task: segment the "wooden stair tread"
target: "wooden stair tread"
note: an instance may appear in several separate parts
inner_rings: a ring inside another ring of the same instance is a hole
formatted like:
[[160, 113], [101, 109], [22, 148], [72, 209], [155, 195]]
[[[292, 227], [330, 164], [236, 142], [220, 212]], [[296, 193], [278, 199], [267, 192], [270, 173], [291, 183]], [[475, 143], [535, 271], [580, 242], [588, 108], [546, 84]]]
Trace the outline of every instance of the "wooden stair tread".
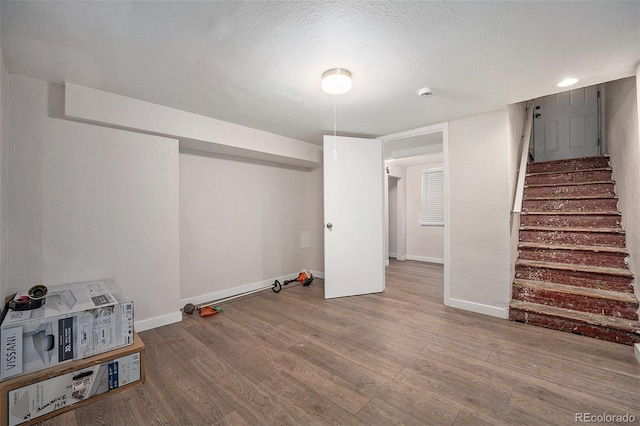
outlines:
[[512, 300], [509, 308], [523, 310], [528, 312], [537, 313], [563, 318], [609, 328], [640, 334], [640, 321], [626, 319], [589, 313], [551, 306], [516, 300]]
[[640, 303], [633, 290], [633, 274], [626, 263], [625, 233], [621, 225], [621, 214], [618, 210], [612, 169], [608, 155], [575, 159], [567, 159], [528, 164], [523, 197], [523, 206], [518, 258], [516, 262], [516, 277], [511, 285], [513, 290], [509, 318], [516, 321], [624, 344], [640, 343], [640, 322], [637, 314]]
[[638, 304], [639, 302], [633, 293], [622, 292], [618, 291], [574, 286], [563, 284], [544, 281], [525, 280], [525, 279], [515, 278], [513, 284], [516, 286], [541, 289], [564, 293], [609, 300], [632, 304]]
[[584, 216], [588, 215], [611, 216], [621, 216], [621, 213], [618, 211], [522, 211], [520, 215], [575, 215]]
[[569, 158], [552, 160], [537, 162], [534, 161], [527, 164], [541, 164], [539, 163], [552, 164], [573, 163], [591, 160], [610, 159], [610, 156], [607, 154], [598, 154], [600, 155]]
[[535, 242], [520, 242], [519, 245], [520, 248], [538, 248], [556, 250], [568, 250], [583, 251], [604, 252], [611, 253], [628, 254], [626, 248], [606, 246], [591, 246], [587, 245], [565, 244], [533, 243]]
[[591, 195], [572, 195], [562, 194], [564, 195], [552, 196], [538, 196], [530, 197], [524, 196], [523, 201], [529, 201], [536, 200], [534, 201], [547, 200], [577, 200], [600, 199], [607, 200], [612, 199], [616, 199], [619, 197], [612, 195], [613, 196]]
[[592, 273], [625, 277], [629, 278], [633, 278], [633, 274], [627, 269], [620, 268], [604, 267], [562, 263], [558, 263], [538, 261], [518, 259], [516, 265], [537, 267], [542, 268], [580, 272]]
[[574, 227], [563, 227], [559, 226], [555, 227], [547, 226], [522, 226], [518, 229], [522, 230], [537, 231], [550, 231], [573, 232], [581, 232], [604, 233], [608, 233], [625, 234], [625, 231], [621, 228], [590, 228], [586, 227], [582, 228]]
[[591, 168], [576, 170], [556, 171], [536, 172], [526, 173], [526, 176], [539, 176], [544, 175], [561, 174], [580, 173], [584, 172], [603, 171], [612, 171], [612, 167], [602, 167], [600, 168]]
[[596, 184], [614, 184], [616, 183], [610, 180], [608, 181], [601, 181], [567, 182], [554, 183], [534, 184], [525, 184], [524, 188], [531, 188], [548, 187], [571, 186], [593, 185]]

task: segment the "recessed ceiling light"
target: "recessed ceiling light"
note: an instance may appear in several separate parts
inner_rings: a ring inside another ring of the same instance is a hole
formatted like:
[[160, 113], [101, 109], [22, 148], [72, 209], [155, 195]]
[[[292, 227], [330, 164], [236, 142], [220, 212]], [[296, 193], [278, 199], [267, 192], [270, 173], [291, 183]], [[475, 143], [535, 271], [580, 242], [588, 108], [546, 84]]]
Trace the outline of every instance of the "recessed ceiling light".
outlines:
[[334, 68], [336, 69], [331, 69], [323, 73], [322, 78], [322, 87], [323, 91], [329, 94], [337, 95], [347, 93], [351, 88], [352, 83], [351, 78], [351, 73], [347, 70], [340, 68]]
[[575, 78], [566, 78], [554, 84], [554, 86], [563, 88], [564, 87], [568, 87], [573, 85], [577, 83], [579, 79]]

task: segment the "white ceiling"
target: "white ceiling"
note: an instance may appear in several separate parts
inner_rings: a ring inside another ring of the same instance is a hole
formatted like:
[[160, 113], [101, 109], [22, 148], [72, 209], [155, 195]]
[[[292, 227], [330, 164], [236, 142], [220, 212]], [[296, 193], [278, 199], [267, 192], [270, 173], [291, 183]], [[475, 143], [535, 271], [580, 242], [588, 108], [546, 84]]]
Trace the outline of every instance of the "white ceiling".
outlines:
[[[220, 119], [318, 144], [333, 131], [333, 101], [337, 102], [337, 133], [354, 136], [381, 136], [504, 108], [508, 104], [560, 91], [551, 85], [569, 74], [580, 78], [580, 87], [631, 76], [640, 60], [640, 2], [528, 2], [326, 1], [198, 2], [15, 2], [1, 1], [2, 52], [9, 71], [55, 82], [67, 81]], [[326, 69], [344, 66], [353, 73], [353, 90], [335, 98], [320, 91], [320, 76]], [[425, 85], [434, 88], [435, 97], [419, 99], [416, 92]]]

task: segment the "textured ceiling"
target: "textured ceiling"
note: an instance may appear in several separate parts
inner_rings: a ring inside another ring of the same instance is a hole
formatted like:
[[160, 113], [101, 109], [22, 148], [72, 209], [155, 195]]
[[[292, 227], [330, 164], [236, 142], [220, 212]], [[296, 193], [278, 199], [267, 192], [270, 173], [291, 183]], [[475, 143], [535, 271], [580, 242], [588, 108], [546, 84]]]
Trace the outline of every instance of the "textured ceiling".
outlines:
[[[338, 134], [361, 136], [381, 136], [499, 109], [508, 104], [556, 92], [553, 83], [568, 75], [577, 76], [583, 86], [630, 76], [640, 61], [640, 2], [414, 2], [398, 1], [372, 2], [318, 1], [253, 2], [1, 2], [2, 53], [9, 71], [55, 82], [67, 81], [224, 120], [318, 144], [333, 131], [333, 101], [337, 102]], [[345, 67], [353, 73], [353, 90], [335, 98], [320, 91], [320, 75], [332, 67]], [[416, 92], [425, 85], [434, 88], [435, 97], [419, 99]]]

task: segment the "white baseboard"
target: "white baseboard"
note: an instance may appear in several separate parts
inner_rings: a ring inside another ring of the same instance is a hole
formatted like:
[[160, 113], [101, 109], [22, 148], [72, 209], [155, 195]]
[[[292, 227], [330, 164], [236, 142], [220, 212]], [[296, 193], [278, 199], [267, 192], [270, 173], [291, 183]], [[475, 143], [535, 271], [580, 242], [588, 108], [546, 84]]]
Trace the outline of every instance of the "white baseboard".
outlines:
[[407, 255], [403, 255], [395, 258], [398, 260], [401, 261], [409, 260], [407, 258]]
[[134, 328], [136, 332], [140, 332], [167, 325], [178, 322], [182, 321], [182, 313], [180, 311], [166, 315], [145, 320], [137, 321], [134, 324]]
[[389, 257], [392, 257], [397, 259], [397, 253], [395, 253], [389, 252]]
[[390, 263], [389, 259], [387, 258], [384, 263], [384, 266], [388, 266]]
[[482, 314], [505, 319], [509, 319], [509, 311], [508, 309], [496, 307], [458, 299], [449, 298], [449, 302], [448, 306], [469, 311]]
[[[270, 279], [221, 290], [193, 297], [180, 300], [181, 308], [186, 304], [189, 303], [196, 305], [235, 296], [244, 293], [264, 288], [265, 290], [272, 286], [276, 279], [282, 283], [282, 282], [286, 280], [292, 279], [297, 277], [299, 273], [295, 273]], [[311, 271], [315, 277], [315, 272]]]
[[[200, 304], [238, 295], [250, 291], [256, 290], [261, 288], [265, 288], [265, 290], [277, 280], [281, 282], [290, 279], [296, 278], [299, 273], [295, 273], [271, 279], [222, 290], [190, 298], [180, 300], [180, 308], [189, 303], [196, 304]], [[137, 333], [166, 325], [182, 321], [182, 312], [179, 311], [174, 313], [141, 321], [136, 321], [134, 327]], [[315, 278], [324, 279], [324, 272], [312, 271], [311, 272]]]
[[313, 274], [314, 278], [324, 279], [325, 277], [325, 276], [324, 272], [323, 272], [312, 270], [309, 271]]
[[426, 257], [421, 256], [407, 255], [405, 260], [411, 260], [424, 262], [433, 263], [444, 264], [444, 259], [440, 258]]

